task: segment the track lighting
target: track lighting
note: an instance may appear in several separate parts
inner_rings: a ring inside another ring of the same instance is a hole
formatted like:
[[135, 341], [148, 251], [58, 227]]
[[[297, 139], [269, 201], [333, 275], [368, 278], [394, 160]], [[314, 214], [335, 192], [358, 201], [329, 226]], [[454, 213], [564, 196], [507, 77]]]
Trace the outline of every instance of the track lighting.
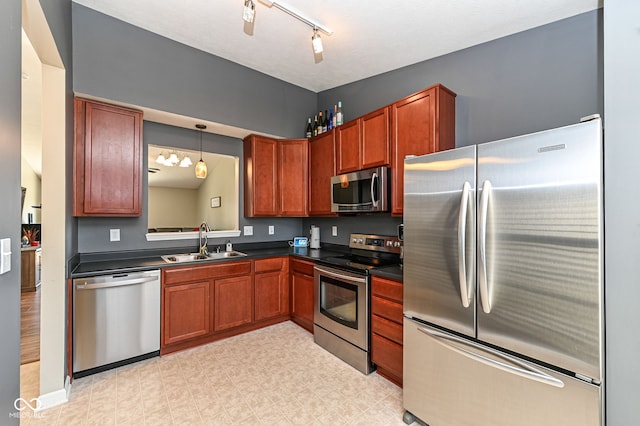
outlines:
[[317, 29], [314, 28], [314, 32], [312, 38], [312, 44], [313, 50], [315, 54], [319, 54], [323, 52], [323, 49], [322, 40], [319, 34], [318, 33]]
[[255, 15], [255, 5], [253, 1], [254, 0], [245, 0], [244, 2], [243, 15], [243, 20], [247, 22], [248, 23], [253, 23]]
[[[321, 31], [327, 35], [332, 35], [333, 31], [329, 28], [315, 22], [305, 17], [279, 2], [268, 0], [258, 0], [268, 7], [275, 7], [304, 23], [312, 28], [314, 32], [312, 38], [312, 44], [314, 53], [319, 54], [323, 52], [323, 47], [321, 38], [317, 31]], [[255, 15], [255, 5], [252, 0], [245, 0], [244, 3], [243, 19], [248, 23], [252, 23]]]

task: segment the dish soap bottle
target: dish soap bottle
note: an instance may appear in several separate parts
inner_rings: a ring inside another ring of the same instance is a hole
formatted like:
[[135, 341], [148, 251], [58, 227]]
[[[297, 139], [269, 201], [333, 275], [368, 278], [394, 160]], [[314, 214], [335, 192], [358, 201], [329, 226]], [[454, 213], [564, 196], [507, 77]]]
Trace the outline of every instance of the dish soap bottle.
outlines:
[[226, 246], [226, 251], [229, 252], [233, 251], [232, 244], [229, 239], [228, 241], [227, 239]]

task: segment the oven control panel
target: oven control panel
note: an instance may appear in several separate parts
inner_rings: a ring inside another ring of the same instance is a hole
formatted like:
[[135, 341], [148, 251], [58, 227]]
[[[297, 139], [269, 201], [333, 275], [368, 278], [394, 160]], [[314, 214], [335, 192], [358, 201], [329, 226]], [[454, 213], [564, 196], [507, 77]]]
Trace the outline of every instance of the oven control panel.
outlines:
[[393, 253], [401, 253], [402, 241], [397, 238], [397, 236], [387, 236], [367, 234], [357, 234], [353, 233], [350, 237], [349, 247], [352, 248]]

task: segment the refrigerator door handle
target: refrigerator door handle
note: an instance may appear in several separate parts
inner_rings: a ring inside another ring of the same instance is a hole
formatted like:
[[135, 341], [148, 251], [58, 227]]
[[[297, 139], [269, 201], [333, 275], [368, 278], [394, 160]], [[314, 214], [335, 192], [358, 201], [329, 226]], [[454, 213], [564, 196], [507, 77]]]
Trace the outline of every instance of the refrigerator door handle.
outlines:
[[485, 180], [482, 187], [482, 192], [480, 200], [479, 213], [479, 274], [478, 278], [479, 282], [480, 298], [483, 311], [487, 314], [491, 312], [487, 275], [486, 248], [487, 217], [489, 200], [492, 187], [490, 180]]
[[376, 181], [378, 181], [378, 174], [374, 172], [371, 178], [371, 187], [370, 185], [371, 198], [373, 207], [377, 207], [380, 200], [376, 198], [376, 193], [377, 185]]
[[459, 278], [460, 294], [463, 307], [468, 308], [470, 303], [470, 300], [467, 282], [466, 259], [465, 255], [466, 251], [466, 232], [468, 203], [470, 187], [470, 183], [466, 180], [463, 185], [460, 206], [458, 222], [458, 266]]
[[[458, 337], [442, 333], [422, 327], [418, 327], [419, 331], [431, 337], [438, 343], [462, 355], [492, 367], [497, 368], [508, 373], [514, 374], [528, 379], [533, 380], [555, 387], [560, 388], [564, 388], [564, 382], [543, 372], [536, 368], [508, 355], [496, 351], [492, 349]], [[483, 351], [504, 361], [499, 361], [480, 354], [474, 351]], [[451, 344], [455, 343], [465, 347], [461, 347]]]

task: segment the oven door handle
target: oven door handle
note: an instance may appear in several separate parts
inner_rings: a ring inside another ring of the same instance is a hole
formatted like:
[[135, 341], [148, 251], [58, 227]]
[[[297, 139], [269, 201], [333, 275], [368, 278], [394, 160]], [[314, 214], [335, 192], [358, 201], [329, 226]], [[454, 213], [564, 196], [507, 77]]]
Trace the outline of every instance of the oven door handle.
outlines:
[[364, 283], [368, 282], [365, 276], [355, 276], [351, 274], [344, 274], [336, 270], [332, 269], [327, 269], [317, 265], [313, 268], [322, 274], [328, 277], [347, 282], [357, 284]]

